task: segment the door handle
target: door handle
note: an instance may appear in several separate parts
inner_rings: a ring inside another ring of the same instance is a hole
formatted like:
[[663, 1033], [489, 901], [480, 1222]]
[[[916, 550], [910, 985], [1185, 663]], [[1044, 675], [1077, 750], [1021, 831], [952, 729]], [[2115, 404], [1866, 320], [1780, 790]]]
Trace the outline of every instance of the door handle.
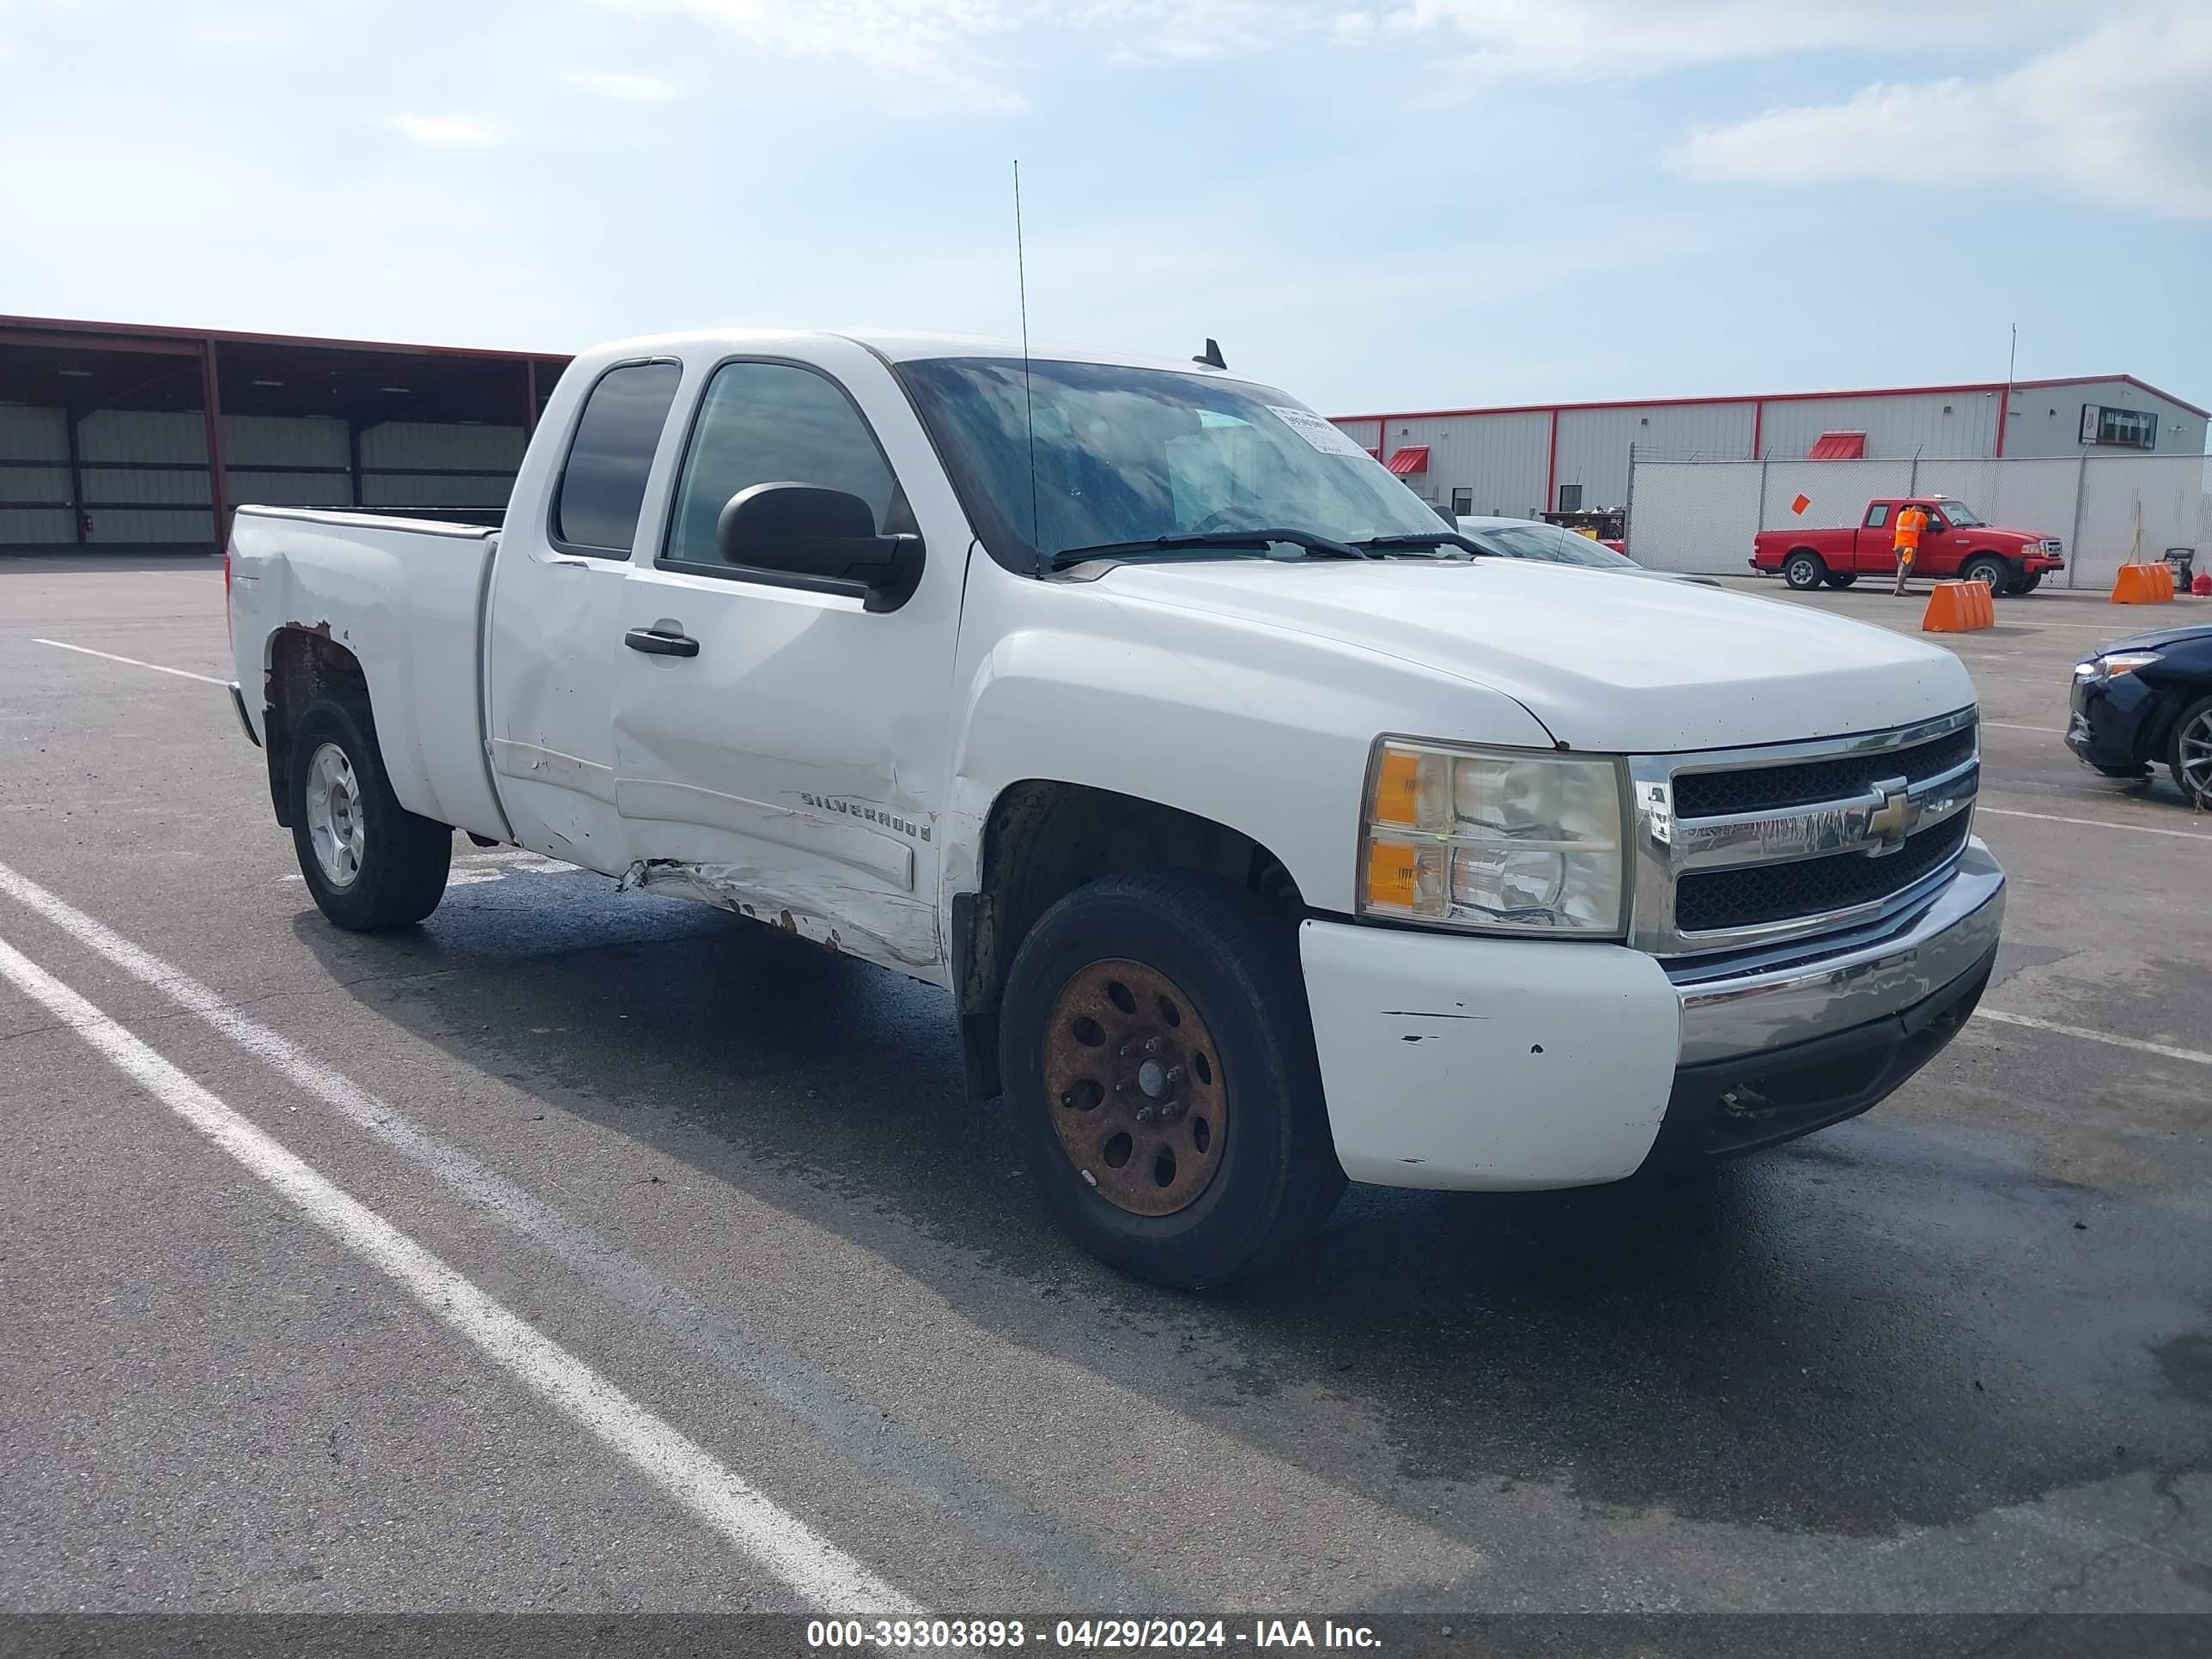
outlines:
[[667, 633], [650, 629], [630, 629], [625, 635], [624, 643], [631, 649], [649, 654], [690, 658], [697, 656], [700, 647], [696, 640], [678, 633]]

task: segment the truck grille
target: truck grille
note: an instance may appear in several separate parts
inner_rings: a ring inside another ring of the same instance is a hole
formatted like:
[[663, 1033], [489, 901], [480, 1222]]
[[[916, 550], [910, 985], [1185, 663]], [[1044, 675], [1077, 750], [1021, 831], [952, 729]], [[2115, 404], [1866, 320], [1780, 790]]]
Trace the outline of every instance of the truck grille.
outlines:
[[1970, 815], [1962, 813], [1910, 837], [1900, 852], [1878, 860], [1856, 851], [1790, 863], [1686, 873], [1677, 888], [1676, 925], [1684, 933], [1703, 933], [1820, 915], [1882, 899], [1907, 889], [1948, 861], [1963, 848], [1970, 830]]
[[1849, 798], [1864, 792], [1876, 781], [1902, 775], [1916, 784], [1943, 774], [1972, 758], [1977, 750], [1977, 727], [1971, 724], [1955, 732], [1914, 745], [1865, 755], [1731, 770], [1678, 774], [1674, 781], [1674, 810], [1678, 819], [1692, 820], [1731, 816]]
[[1715, 953], [1807, 940], [1866, 923], [1926, 892], [1964, 853], [1979, 781], [1977, 712], [1971, 708], [1905, 727], [1758, 749], [1632, 757], [1627, 763], [1637, 815], [1632, 942], [1662, 957]]

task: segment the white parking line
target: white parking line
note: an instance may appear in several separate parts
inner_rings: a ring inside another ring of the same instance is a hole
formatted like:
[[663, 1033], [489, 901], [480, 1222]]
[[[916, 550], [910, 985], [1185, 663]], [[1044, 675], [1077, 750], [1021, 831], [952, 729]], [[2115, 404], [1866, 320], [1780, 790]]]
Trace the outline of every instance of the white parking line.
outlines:
[[394, 1279], [428, 1312], [473, 1342], [492, 1360], [632, 1464], [695, 1516], [757, 1559], [806, 1601], [828, 1611], [865, 1610], [910, 1618], [920, 1607], [594, 1371], [292, 1153], [66, 985], [0, 939], [1, 975], [337, 1241]]
[[1978, 723], [1984, 726], [2051, 735], [2064, 736], [2063, 729], [2051, 728], [1994, 720], [1984, 720]]
[[1978, 804], [1975, 810], [1977, 817], [1986, 816], [2005, 817], [2154, 835], [2190, 841], [2212, 842], [2212, 835], [2195, 831], [1998, 808]]
[[1974, 1017], [2158, 1055], [2212, 1066], [2212, 1054], [2175, 1046], [2130, 1037], [1984, 1007], [1978, 1007]]
[[228, 688], [232, 683], [225, 679], [149, 662], [52, 639], [35, 638], [33, 642], [144, 669]]

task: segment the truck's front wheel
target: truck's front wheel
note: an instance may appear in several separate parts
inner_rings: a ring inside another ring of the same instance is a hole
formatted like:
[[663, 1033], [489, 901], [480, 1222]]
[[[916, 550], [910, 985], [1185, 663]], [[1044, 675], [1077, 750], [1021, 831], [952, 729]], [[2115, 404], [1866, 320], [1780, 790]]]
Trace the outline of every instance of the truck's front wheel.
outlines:
[[1012, 966], [1000, 1030], [1005, 1112], [1028, 1170], [1048, 1204], [1085, 1247], [1113, 1266], [1159, 1283], [1192, 1289], [1244, 1278], [1279, 1261], [1320, 1228], [1345, 1185], [1329, 1133], [1292, 927], [1258, 896], [1211, 878], [1165, 872], [1103, 878], [1060, 899], [1026, 936]]
[[392, 790], [366, 714], [335, 699], [313, 703], [295, 727], [290, 758], [289, 813], [301, 873], [319, 908], [332, 923], [349, 931], [381, 931], [419, 921], [435, 909], [447, 884], [452, 848], [452, 830], [405, 811]]

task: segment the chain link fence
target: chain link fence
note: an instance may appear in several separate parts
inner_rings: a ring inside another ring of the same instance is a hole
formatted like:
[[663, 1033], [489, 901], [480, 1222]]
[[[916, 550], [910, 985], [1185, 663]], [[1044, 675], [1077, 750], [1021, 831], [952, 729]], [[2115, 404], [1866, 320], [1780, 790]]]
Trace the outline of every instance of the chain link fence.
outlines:
[[1870, 499], [1939, 494], [1960, 499], [1991, 525], [2053, 534], [2064, 542], [2069, 568], [2051, 584], [2096, 590], [2109, 588], [2121, 563], [2160, 558], [2171, 547], [2195, 549], [2199, 570], [2212, 569], [2212, 457], [2158, 455], [1987, 459], [1711, 461], [1637, 455], [1632, 460], [1627, 537], [1631, 555], [1649, 568], [1698, 574], [1740, 574], [1747, 571], [1756, 532], [1787, 528], [1845, 528], [1859, 524]]

